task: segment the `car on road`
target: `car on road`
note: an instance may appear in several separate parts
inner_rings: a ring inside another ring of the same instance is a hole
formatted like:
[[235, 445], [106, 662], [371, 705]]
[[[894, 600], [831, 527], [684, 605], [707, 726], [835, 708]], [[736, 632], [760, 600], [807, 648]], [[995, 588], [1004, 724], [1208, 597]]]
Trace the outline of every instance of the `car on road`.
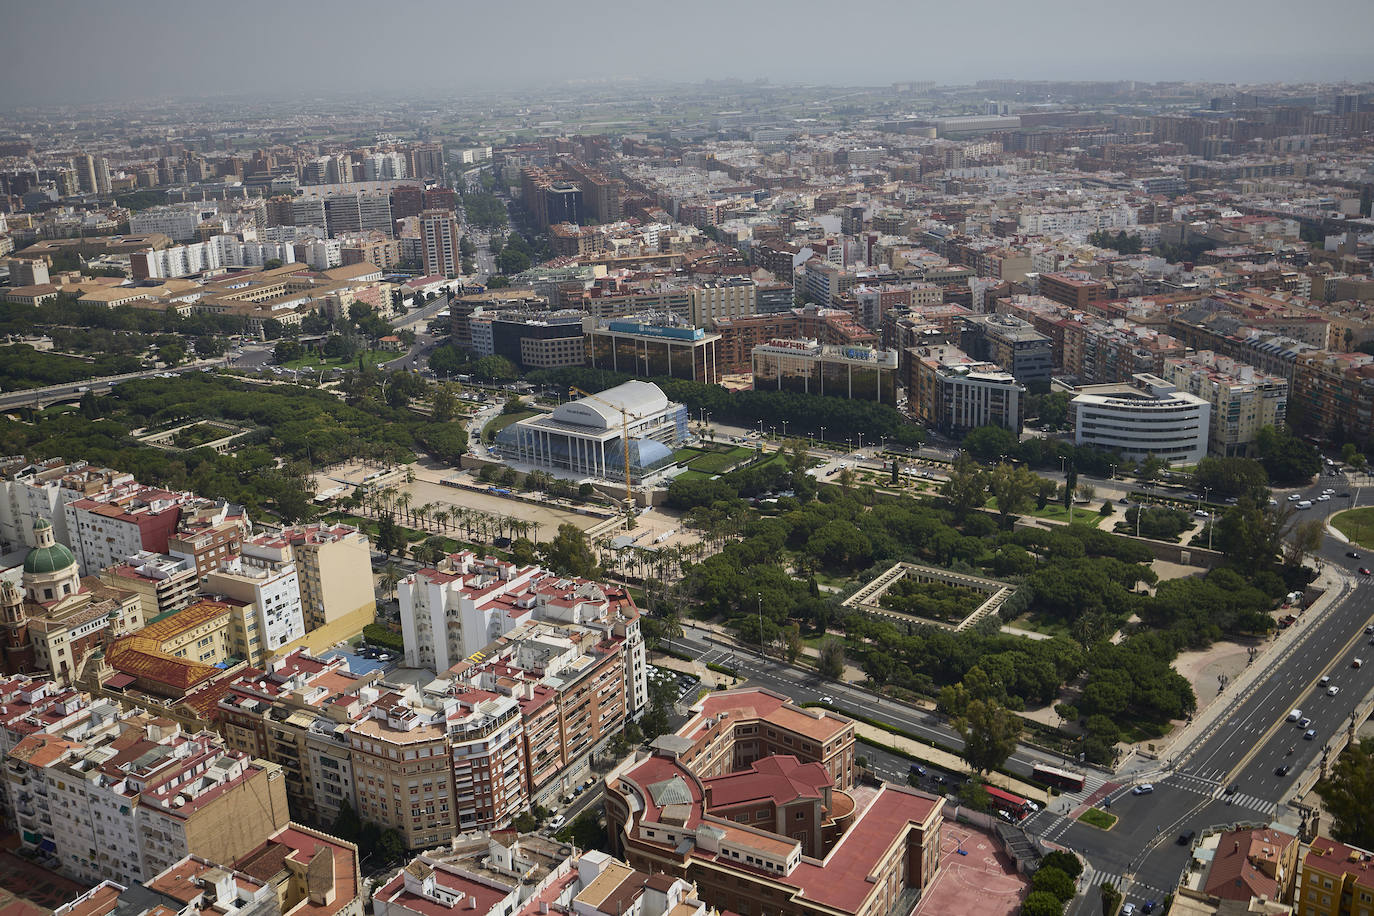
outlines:
[[1332, 497], [1328, 494], [1322, 494], [1315, 498], [1318, 501], [1329, 501]]
[[1137, 912], [1133, 903], [1125, 903], [1120, 911], [1120, 916], [1133, 916]]
[[1314, 729], [1309, 729], [1304, 732], [1303, 738], [1306, 740], [1314, 740], [1317, 734]]
[[1357, 559], [1361, 559], [1362, 557], [1360, 553], [1352, 550], [1347, 552], [1346, 555], [1348, 558]]
[[1279, 777], [1285, 777], [1291, 770], [1291, 765], [1284, 764], [1276, 768], [1275, 775]]
[[821, 702], [827, 704], [834, 704], [834, 697], [830, 695], [823, 695], [821, 698]]
[[927, 768], [919, 764], [913, 763], [910, 767], [910, 773], [924, 778], [928, 773]]
[[1238, 784], [1233, 783], [1228, 785], [1224, 791], [1224, 794], [1228, 796], [1234, 795], [1238, 789]]
[[1209, 518], [1210, 514], [1208, 511], [1199, 509], [1195, 511], [1194, 516], [1202, 518]]
[[1192, 842], [1196, 835], [1196, 831], [1190, 829], [1180, 834], [1177, 840], [1177, 845], [1186, 846]]
[[1309, 717], [1304, 717], [1298, 722], [1299, 728], [1306, 729], [1310, 727], [1312, 721]]
[[556, 831], [562, 827], [567, 820], [563, 814], [556, 814], [548, 823], [548, 828], [552, 831]]
[[1301, 495], [1297, 493], [1291, 493], [1286, 499], [1291, 502], [1295, 502], [1301, 499]]
[[1144, 904], [1141, 911], [1144, 914], [1151, 914], [1155, 910], [1157, 903], [1152, 900], [1147, 900]]
[[1154, 791], [1153, 785], [1149, 783], [1134, 786], [1131, 791], [1133, 795], [1140, 795], [1149, 794]]
[[1362, 575], [1367, 576], [1371, 575], [1370, 569], [1366, 567], [1360, 567], [1358, 572]]
[[1325, 686], [1329, 685], [1331, 679], [1331, 675], [1324, 675], [1319, 682], [1321, 686]]
[[1327, 688], [1326, 693], [1329, 696], [1336, 696], [1339, 692], [1339, 686], [1332, 685]]

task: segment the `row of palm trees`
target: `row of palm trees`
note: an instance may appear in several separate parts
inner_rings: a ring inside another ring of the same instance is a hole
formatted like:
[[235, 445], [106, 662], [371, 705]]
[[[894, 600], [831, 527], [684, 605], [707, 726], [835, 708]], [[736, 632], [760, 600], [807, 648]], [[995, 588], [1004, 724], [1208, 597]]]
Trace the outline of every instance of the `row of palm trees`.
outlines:
[[[464, 533], [466, 540], [473, 541], [475, 535], [488, 542], [503, 536], [511, 538], [528, 537], [533, 531], [533, 540], [538, 541], [539, 523], [514, 517], [441, 502], [415, 503], [410, 493], [395, 486], [363, 491], [358, 497], [358, 507], [366, 514], [379, 515], [389, 512], [405, 525], [427, 531]], [[408, 482], [413, 479], [413, 472], [407, 471]]]

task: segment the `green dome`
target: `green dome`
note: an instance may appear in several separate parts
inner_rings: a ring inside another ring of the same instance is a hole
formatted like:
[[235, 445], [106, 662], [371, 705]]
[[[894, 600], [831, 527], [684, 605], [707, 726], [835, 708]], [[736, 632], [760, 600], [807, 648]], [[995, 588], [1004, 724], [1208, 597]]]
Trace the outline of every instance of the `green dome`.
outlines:
[[49, 547], [37, 548], [30, 551], [24, 563], [24, 572], [34, 574], [47, 574], [68, 568], [76, 564], [76, 560], [71, 550], [62, 544], [55, 544]]

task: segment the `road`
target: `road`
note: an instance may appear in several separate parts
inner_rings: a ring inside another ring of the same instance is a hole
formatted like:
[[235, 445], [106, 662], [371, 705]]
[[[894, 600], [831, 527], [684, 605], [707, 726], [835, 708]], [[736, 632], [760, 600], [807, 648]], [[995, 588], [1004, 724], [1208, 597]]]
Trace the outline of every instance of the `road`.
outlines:
[[194, 361], [174, 368], [152, 369], [34, 389], [30, 389], [0, 394], [0, 410], [29, 406], [46, 406], [60, 401], [77, 400], [88, 390], [98, 394], [106, 392], [112, 387], [127, 380], [154, 377], [166, 373], [180, 374], [205, 368], [212, 368], [225, 365], [227, 361], [221, 358]]

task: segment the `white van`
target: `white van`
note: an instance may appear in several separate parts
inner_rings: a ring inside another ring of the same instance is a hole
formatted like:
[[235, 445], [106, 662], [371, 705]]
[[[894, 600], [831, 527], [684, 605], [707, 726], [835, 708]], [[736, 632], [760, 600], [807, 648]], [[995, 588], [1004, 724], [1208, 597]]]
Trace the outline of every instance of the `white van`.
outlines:
[[1311, 500], [1305, 499], [1296, 503], [1296, 509], [1303, 510], [1311, 508], [1313, 504]]
[[1298, 722], [1302, 717], [1301, 709], [1295, 707], [1288, 716], [1288, 722]]

